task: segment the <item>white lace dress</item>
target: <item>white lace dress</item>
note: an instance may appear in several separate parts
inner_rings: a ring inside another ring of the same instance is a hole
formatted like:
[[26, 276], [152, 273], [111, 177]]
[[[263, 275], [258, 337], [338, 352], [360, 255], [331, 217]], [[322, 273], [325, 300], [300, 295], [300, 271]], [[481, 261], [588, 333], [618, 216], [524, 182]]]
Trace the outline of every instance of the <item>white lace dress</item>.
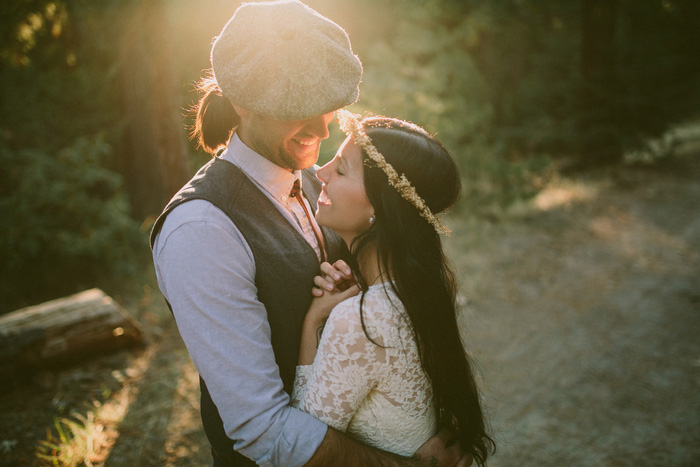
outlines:
[[346, 432], [363, 443], [409, 457], [435, 432], [435, 417], [430, 383], [421, 366], [418, 351], [401, 303], [388, 285], [379, 284], [370, 287], [365, 297], [363, 307], [364, 322], [369, 334], [378, 345], [371, 342], [364, 333], [359, 314], [360, 295], [336, 305], [327, 322], [313, 365], [297, 366], [292, 405], [314, 416], [339, 431]]

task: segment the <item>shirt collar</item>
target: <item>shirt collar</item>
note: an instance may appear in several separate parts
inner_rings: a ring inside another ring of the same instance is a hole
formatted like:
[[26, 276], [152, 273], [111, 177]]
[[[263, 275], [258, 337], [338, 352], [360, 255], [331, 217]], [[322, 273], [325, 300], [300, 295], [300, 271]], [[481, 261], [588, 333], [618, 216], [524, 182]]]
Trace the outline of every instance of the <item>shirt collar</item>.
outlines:
[[293, 172], [284, 169], [270, 161], [249, 147], [248, 147], [235, 132], [230, 141], [226, 150], [222, 153], [220, 157], [238, 166], [244, 173], [272, 196], [280, 202], [285, 203], [296, 179], [302, 182], [301, 171], [297, 170]]

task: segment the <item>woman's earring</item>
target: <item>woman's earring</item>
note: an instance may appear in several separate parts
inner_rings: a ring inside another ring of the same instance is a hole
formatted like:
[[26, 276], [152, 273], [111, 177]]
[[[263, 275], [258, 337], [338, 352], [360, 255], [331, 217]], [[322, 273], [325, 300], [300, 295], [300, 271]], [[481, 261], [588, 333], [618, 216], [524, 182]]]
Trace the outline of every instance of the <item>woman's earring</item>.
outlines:
[[373, 224], [375, 220], [375, 216], [373, 215], [371, 215], [369, 219], [369, 223], [372, 224]]

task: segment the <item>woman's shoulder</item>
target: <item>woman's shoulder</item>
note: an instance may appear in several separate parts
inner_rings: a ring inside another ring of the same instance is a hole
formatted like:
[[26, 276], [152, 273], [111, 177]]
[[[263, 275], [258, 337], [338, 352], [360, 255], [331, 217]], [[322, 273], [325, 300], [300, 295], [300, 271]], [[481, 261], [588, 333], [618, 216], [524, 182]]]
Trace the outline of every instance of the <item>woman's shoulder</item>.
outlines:
[[388, 284], [377, 284], [369, 287], [363, 297], [361, 293], [342, 302], [334, 308], [329, 318], [329, 322], [335, 327], [346, 330], [351, 329], [363, 333], [365, 328], [371, 336], [379, 336], [383, 338], [393, 339], [403, 319], [403, 307], [399, 299]]
[[388, 283], [383, 283], [370, 286], [367, 291], [349, 298], [340, 303], [334, 308], [333, 313], [346, 314], [350, 316], [355, 315], [359, 316], [360, 307], [362, 309], [363, 317], [370, 319], [379, 318], [397, 313], [402, 313], [404, 309], [401, 302]]

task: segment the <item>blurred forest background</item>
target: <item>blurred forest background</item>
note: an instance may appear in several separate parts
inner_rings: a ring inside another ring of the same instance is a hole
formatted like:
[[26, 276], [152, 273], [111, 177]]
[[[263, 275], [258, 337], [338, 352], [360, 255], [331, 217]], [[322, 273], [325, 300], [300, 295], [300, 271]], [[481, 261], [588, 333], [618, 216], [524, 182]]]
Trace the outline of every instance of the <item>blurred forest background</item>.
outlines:
[[[360, 101], [351, 109], [399, 116], [425, 126], [443, 141], [460, 163], [465, 191], [460, 209], [474, 215], [493, 216], [516, 200], [533, 196], [553, 171], [576, 171], [628, 162], [635, 150], [646, 158], [668, 156], [671, 148], [647, 143], [675, 124], [700, 114], [700, 2], [693, 0], [308, 0], [308, 4], [345, 27], [365, 68]], [[241, 2], [225, 0], [13, 0], [0, 2], [0, 217], [3, 224], [0, 241], [0, 313], [95, 286], [113, 292], [151, 267], [146, 237], [154, 219], [170, 197], [207, 158], [187, 138], [185, 111], [196, 99], [191, 86], [209, 65], [210, 42]], [[341, 137], [337, 132], [323, 146], [322, 161], [335, 151]]]
[[[700, 465], [700, 378], [699, 307], [700, 222], [697, 213], [700, 183], [700, 0], [307, 0], [308, 4], [344, 27], [365, 67], [360, 99], [351, 110], [397, 116], [421, 124], [443, 141], [461, 166], [464, 194], [448, 222], [455, 233], [444, 243], [460, 276], [460, 314], [469, 351], [484, 370], [482, 389], [500, 447], [492, 465]], [[206, 465], [210, 459], [198, 414], [198, 378], [155, 283], [148, 242], [151, 225], [171, 196], [209, 157], [188, 140], [189, 108], [198, 100], [192, 86], [208, 69], [211, 42], [241, 2], [229, 0], [2, 0], [0, 12], [0, 314], [98, 286], [121, 303], [140, 321], [150, 340], [144, 348], [102, 355], [69, 367], [47, 368], [0, 397], [0, 465]], [[322, 146], [321, 163], [333, 156], [344, 135], [331, 124], [331, 137]]]

